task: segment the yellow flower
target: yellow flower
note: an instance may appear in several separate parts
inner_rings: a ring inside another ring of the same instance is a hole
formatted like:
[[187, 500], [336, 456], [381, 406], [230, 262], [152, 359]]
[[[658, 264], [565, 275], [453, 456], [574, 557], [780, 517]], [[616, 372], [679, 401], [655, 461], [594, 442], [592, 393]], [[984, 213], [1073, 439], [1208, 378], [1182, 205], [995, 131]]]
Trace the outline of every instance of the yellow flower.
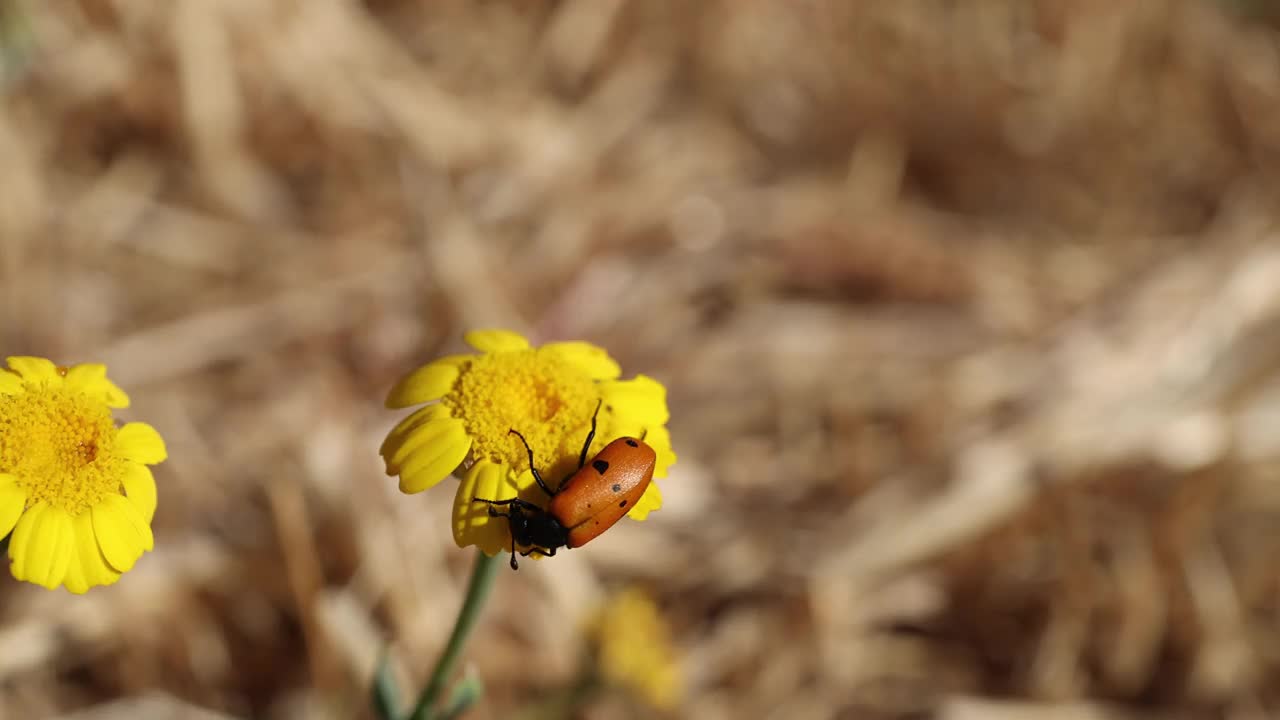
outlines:
[[594, 665], [602, 680], [612, 686], [629, 690], [656, 708], [670, 710], [679, 705], [684, 691], [682, 674], [679, 659], [671, 641], [669, 629], [652, 599], [642, 591], [633, 588], [614, 595], [587, 624], [587, 634], [595, 654]]
[[[663, 478], [676, 458], [665, 426], [668, 416], [664, 386], [645, 376], [619, 381], [620, 367], [603, 349], [584, 342], [559, 342], [532, 348], [525, 338], [507, 330], [480, 330], [467, 333], [463, 339], [481, 354], [447, 356], [409, 373], [390, 391], [385, 405], [394, 409], [429, 403], [404, 419], [391, 431], [380, 449], [388, 475], [399, 476], [401, 491], [412, 494], [434, 486], [461, 466], [465, 468], [454, 500], [453, 537], [460, 547], [474, 545], [490, 556], [510, 547], [511, 539], [506, 521], [488, 516], [487, 506], [473, 501], [474, 496], [498, 501], [518, 497], [544, 507], [549, 500], [533, 480], [525, 447], [509, 430], [515, 429], [527, 439], [539, 471], [551, 486], [575, 470], [595, 407], [602, 400], [597, 433], [588, 455], [597, 452], [608, 442], [625, 435], [642, 436], [657, 454], [654, 478]], [[659, 489], [653, 482], [628, 514], [639, 521], [662, 504]]]
[[110, 409], [128, 407], [128, 396], [107, 378], [103, 364], [80, 364], [65, 368], [38, 357], [8, 357], [8, 369], [0, 369], [0, 538], [12, 533], [8, 547], [13, 577], [52, 589], [63, 585], [73, 593], [83, 593], [93, 586], [112, 584], [154, 545], [150, 525], [156, 506], [156, 485], [149, 466], [167, 458], [164, 443], [154, 427], [136, 422], [117, 427]]

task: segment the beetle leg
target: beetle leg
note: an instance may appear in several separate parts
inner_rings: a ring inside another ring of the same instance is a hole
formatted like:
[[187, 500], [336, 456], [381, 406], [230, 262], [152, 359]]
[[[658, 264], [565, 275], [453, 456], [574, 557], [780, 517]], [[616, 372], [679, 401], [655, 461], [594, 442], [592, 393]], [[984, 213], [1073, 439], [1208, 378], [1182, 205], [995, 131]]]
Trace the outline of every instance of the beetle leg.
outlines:
[[526, 557], [535, 554], [545, 557], [553, 557], [557, 554], [555, 548], [550, 548], [548, 551], [538, 547], [532, 547], [527, 551], [520, 554]]
[[532, 474], [537, 483], [544, 492], [550, 497], [554, 497], [555, 493], [550, 490], [534, 465], [534, 457], [533, 452], [523, 435], [514, 429], [509, 429], [509, 434], [514, 434], [519, 437], [527, 452], [529, 461], [529, 466]]
[[516, 556], [515, 540], [513, 534], [512, 538], [510, 560], [509, 564], [513, 571], [518, 570], [518, 562]]
[[597, 430], [597, 418], [599, 410], [602, 404], [602, 397], [598, 402], [592, 416], [591, 427], [581, 451], [578, 468], [580, 469], [585, 465], [586, 457]]

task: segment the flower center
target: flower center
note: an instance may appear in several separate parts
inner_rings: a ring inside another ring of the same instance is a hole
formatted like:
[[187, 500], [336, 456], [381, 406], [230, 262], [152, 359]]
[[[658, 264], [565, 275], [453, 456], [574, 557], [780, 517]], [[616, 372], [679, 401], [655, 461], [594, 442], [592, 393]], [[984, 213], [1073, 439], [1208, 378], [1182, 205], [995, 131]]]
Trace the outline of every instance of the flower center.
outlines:
[[577, 453], [585, 437], [570, 438], [588, 423], [600, 396], [596, 385], [586, 374], [553, 355], [532, 349], [521, 351], [483, 355], [472, 360], [444, 400], [454, 416], [462, 419], [473, 442], [473, 457], [503, 463], [522, 473], [528, 466], [528, 457], [522, 442], [508, 431], [514, 429], [522, 434], [533, 451], [536, 465], [553, 487], [569, 469], [576, 467]]
[[42, 500], [76, 515], [94, 505], [109, 493], [119, 493], [124, 461], [111, 453], [117, 433], [110, 411], [102, 402], [60, 386], [47, 384], [36, 386], [28, 385], [25, 392], [11, 396], [0, 396], [0, 472], [13, 474], [28, 493], [28, 506]]

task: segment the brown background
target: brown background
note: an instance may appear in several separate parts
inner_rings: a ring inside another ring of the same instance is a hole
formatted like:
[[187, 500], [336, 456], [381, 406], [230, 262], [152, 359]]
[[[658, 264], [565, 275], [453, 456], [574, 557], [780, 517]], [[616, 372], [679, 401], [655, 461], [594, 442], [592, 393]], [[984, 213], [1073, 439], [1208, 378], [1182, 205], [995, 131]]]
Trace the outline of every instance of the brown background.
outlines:
[[[659, 601], [683, 656], [688, 693], [680, 718], [1079, 718], [1264, 718], [1280, 713], [1280, 244], [1276, 243], [1280, 46], [1263, 2], [825, 2], [820, 0], [491, 2], [269, 0], [31, 1], [4, 3], [0, 160], [0, 335], [5, 353], [104, 362], [135, 402], [125, 416], [157, 425], [172, 455], [158, 471], [157, 548], [116, 586], [78, 597], [0, 581], [0, 718], [45, 717], [68, 711], [188, 718], [181, 703], [259, 718], [342, 718], [365, 712], [364, 684], [380, 646], [390, 639], [403, 678], [423, 679], [447, 636], [471, 559], [449, 539], [450, 487], [405, 498], [382, 473], [375, 448], [397, 417], [379, 403], [396, 376], [458, 346], [466, 328], [503, 325], [545, 339], [588, 339], [668, 386], [678, 464], [663, 486], [668, 505], [645, 523], [624, 523], [590, 546], [505, 576], [466, 657], [490, 689], [475, 718], [506, 718], [570, 684], [584, 642], [576, 627], [608, 591], [639, 584]], [[656, 712], [611, 691], [577, 705], [574, 718], [647, 717]]]

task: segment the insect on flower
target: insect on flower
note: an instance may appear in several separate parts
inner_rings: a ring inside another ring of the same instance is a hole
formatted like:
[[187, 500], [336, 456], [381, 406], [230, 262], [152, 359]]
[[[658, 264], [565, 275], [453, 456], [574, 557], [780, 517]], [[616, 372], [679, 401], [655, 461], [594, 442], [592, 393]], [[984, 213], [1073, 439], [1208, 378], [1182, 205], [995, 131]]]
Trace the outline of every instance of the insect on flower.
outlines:
[[[501, 500], [473, 498], [474, 502], [487, 503], [489, 516], [507, 518], [512, 539], [510, 564], [513, 570], [518, 569], [516, 544], [530, 546], [522, 555], [536, 554], [551, 557], [559, 547], [578, 548], [601, 534], [619, 521], [643, 494], [652, 480], [656, 459], [655, 451], [641, 440], [630, 437], [621, 437], [611, 442], [586, 465], [586, 457], [597, 430], [598, 403], [592, 418], [591, 428], [580, 452], [577, 471], [565, 479], [552, 491], [535, 468], [533, 452], [522, 434], [513, 429], [509, 432], [520, 438], [529, 456], [530, 469], [538, 485], [551, 499], [548, 509], [517, 497]], [[495, 508], [504, 506], [510, 509], [504, 513]]]
[[[431, 488], [455, 472], [461, 481], [454, 492], [453, 535], [459, 547], [474, 545], [490, 556], [512, 548], [534, 556], [548, 555], [554, 547], [576, 547], [590, 539], [588, 528], [606, 529], [623, 515], [639, 521], [662, 505], [658, 483], [676, 459], [665, 424], [669, 417], [664, 386], [643, 374], [622, 380], [620, 367], [603, 348], [584, 342], [552, 342], [535, 348], [519, 334], [503, 330], [476, 330], [463, 337], [478, 353], [442, 357], [407, 374], [389, 392], [386, 403], [389, 408], [421, 406], [391, 429], [380, 451], [388, 474], [399, 477], [402, 492], [415, 493]], [[567, 482], [552, 488], [541, 479], [597, 472], [587, 458], [609, 463], [609, 484]], [[556, 518], [569, 522], [574, 535], [561, 544], [546, 520]], [[575, 515], [576, 507], [595, 513], [606, 497], [614, 502], [616, 517]], [[548, 543], [531, 542], [533, 530]], [[640, 455], [648, 448], [648, 469]], [[625, 437], [637, 442], [635, 448], [626, 444]], [[600, 500], [587, 492], [601, 491]]]

